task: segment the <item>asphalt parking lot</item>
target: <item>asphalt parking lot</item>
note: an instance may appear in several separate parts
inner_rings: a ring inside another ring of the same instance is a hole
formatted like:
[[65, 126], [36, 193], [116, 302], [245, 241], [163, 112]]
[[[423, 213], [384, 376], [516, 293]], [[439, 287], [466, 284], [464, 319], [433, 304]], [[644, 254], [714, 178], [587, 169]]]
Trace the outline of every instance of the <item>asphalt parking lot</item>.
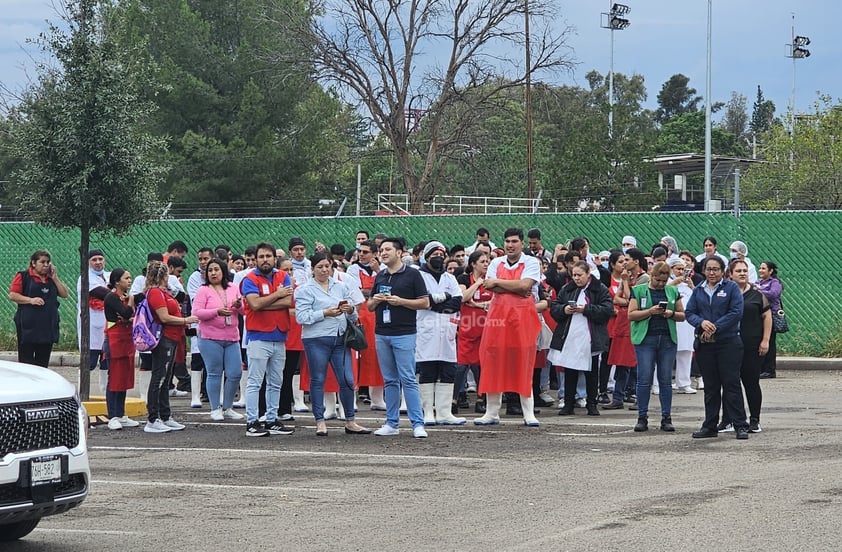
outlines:
[[[674, 395], [673, 418], [677, 433], [634, 433], [635, 411], [603, 411], [601, 416], [556, 417], [556, 409], [543, 409], [540, 428], [524, 428], [518, 418], [505, 418], [498, 427], [432, 428], [428, 440], [414, 440], [405, 419], [399, 437], [345, 435], [340, 422], [329, 422], [330, 436], [317, 439], [311, 416], [298, 416], [295, 435], [246, 438], [242, 422], [210, 422], [206, 410], [190, 409], [188, 399], [173, 399], [177, 419], [187, 424], [186, 431], [152, 435], [139, 428], [111, 431], [100, 425], [89, 432], [93, 488], [82, 508], [47, 519], [24, 541], [7, 547], [9, 551], [170, 550], [184, 551], [447, 550], [837, 550], [842, 534], [838, 521], [842, 506], [842, 420], [839, 403], [842, 380], [838, 371], [779, 371], [778, 380], [764, 380], [763, 432], [740, 442], [730, 434], [704, 440], [690, 439], [702, 420], [702, 395]], [[357, 420], [375, 429], [383, 419], [362, 405]], [[657, 419], [657, 397], [652, 397], [650, 420]]]

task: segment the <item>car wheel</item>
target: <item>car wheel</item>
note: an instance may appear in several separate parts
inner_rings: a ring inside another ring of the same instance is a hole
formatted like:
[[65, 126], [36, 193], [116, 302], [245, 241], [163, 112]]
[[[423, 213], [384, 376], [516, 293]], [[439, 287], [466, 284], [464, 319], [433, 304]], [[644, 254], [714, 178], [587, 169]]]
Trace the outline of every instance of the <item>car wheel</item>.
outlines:
[[40, 517], [39, 519], [25, 520], [14, 523], [0, 525], [0, 541], [11, 541], [20, 539], [24, 537], [34, 530], [40, 521]]

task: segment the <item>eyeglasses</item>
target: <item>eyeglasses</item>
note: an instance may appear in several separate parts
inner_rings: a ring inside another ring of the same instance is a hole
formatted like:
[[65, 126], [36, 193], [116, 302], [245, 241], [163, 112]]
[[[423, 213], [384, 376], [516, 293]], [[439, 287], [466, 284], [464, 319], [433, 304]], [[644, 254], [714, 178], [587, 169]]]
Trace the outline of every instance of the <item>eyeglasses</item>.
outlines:
[[716, 273], [714, 272], [719, 272], [723, 269], [716, 267], [710, 267], [705, 269], [705, 272]]

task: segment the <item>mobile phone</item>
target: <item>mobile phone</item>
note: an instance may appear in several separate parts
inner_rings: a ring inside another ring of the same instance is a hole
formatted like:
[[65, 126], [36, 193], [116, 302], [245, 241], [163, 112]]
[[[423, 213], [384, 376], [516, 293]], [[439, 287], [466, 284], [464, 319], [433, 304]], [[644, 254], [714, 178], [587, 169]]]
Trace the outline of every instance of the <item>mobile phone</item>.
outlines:
[[577, 307], [577, 303], [575, 300], [571, 300], [569, 301], [568, 302], [568, 306], [570, 306], [571, 308], [575, 308]]
[[661, 301], [658, 303], [658, 307], [665, 310], [667, 308], [668, 304], [668, 302], [666, 301]]
[[342, 300], [338, 303], [338, 307], [342, 308], [341, 307], [348, 304], [348, 301], [346, 300]]
[[684, 278], [686, 279], [690, 277], [692, 269], [685, 269], [684, 274]]

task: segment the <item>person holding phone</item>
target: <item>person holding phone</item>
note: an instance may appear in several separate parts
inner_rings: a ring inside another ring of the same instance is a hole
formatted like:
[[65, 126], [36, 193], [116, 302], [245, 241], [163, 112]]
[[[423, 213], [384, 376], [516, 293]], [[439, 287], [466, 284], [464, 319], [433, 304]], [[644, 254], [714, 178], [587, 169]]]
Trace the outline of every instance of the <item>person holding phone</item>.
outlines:
[[684, 310], [678, 288], [666, 285], [670, 277], [670, 268], [666, 262], [659, 262], [652, 266], [649, 283], [638, 285], [632, 288], [628, 308], [628, 317], [631, 323], [631, 340], [634, 345], [637, 359], [637, 379], [638, 419], [633, 431], [639, 432], [648, 431], [648, 408], [653, 378], [656, 374], [660, 389], [659, 396], [661, 411], [660, 430], [667, 432], [675, 432], [671, 417], [672, 391], [671, 383], [672, 370], [676, 357], [678, 338], [676, 323], [685, 320]]
[[[694, 394], [698, 391], [692, 387], [691, 376], [694, 333], [692, 326], [685, 320], [676, 324], [678, 340], [677, 344], [675, 385], [673, 387], [677, 393], [688, 394]], [[687, 303], [695, 286], [690, 276], [692, 269], [688, 268], [687, 261], [682, 257], [675, 257], [668, 261], [671, 272], [671, 278], [668, 284], [677, 288], [681, 297], [683, 305]]]
[[[206, 386], [210, 407], [210, 418], [215, 421], [221, 421], [225, 419], [242, 420], [243, 416], [233, 409], [234, 396], [237, 392], [242, 374], [240, 348], [239, 318], [243, 311], [242, 298], [237, 287], [229, 283], [229, 272], [225, 261], [217, 258], [209, 261], [205, 268], [204, 284], [199, 288], [193, 301], [193, 313], [199, 318], [198, 333], [200, 337], [199, 348], [204, 361], [207, 378]], [[225, 375], [224, 390], [222, 385], [223, 374]], [[222, 391], [222, 403], [220, 406], [220, 391]]]
[[41, 366], [46, 368], [49, 364], [53, 344], [59, 341], [59, 305], [58, 298], [68, 298], [68, 288], [59, 278], [55, 267], [51, 262], [51, 254], [45, 250], [37, 250], [31, 255], [28, 269], [18, 272], [12, 280], [8, 297], [18, 307], [14, 317], [16, 330], [19, 362]]
[[332, 260], [325, 252], [316, 252], [310, 259], [312, 278], [295, 292], [295, 318], [302, 328], [302, 340], [309, 370], [311, 407], [316, 424], [316, 435], [320, 437], [327, 436], [328, 431], [325, 419], [324, 387], [328, 364], [330, 364], [340, 388], [339, 394], [345, 413], [345, 433], [350, 434], [370, 434], [371, 430], [356, 424], [354, 404], [354, 380], [350, 352], [344, 345], [344, 336], [349, 324], [357, 320], [357, 315], [353, 302], [352, 290], [344, 283], [330, 276]]
[[585, 261], [577, 261], [571, 268], [572, 281], [560, 289], [557, 299], [551, 305], [551, 314], [558, 324], [554, 331], [547, 359], [555, 366], [564, 367], [564, 406], [559, 410], [558, 415], [574, 415], [576, 387], [580, 372], [584, 372], [587, 392], [587, 415], [600, 416], [597, 406], [599, 361], [600, 355], [609, 351], [608, 321], [614, 314], [613, 303], [607, 287], [591, 274], [589, 266]]

